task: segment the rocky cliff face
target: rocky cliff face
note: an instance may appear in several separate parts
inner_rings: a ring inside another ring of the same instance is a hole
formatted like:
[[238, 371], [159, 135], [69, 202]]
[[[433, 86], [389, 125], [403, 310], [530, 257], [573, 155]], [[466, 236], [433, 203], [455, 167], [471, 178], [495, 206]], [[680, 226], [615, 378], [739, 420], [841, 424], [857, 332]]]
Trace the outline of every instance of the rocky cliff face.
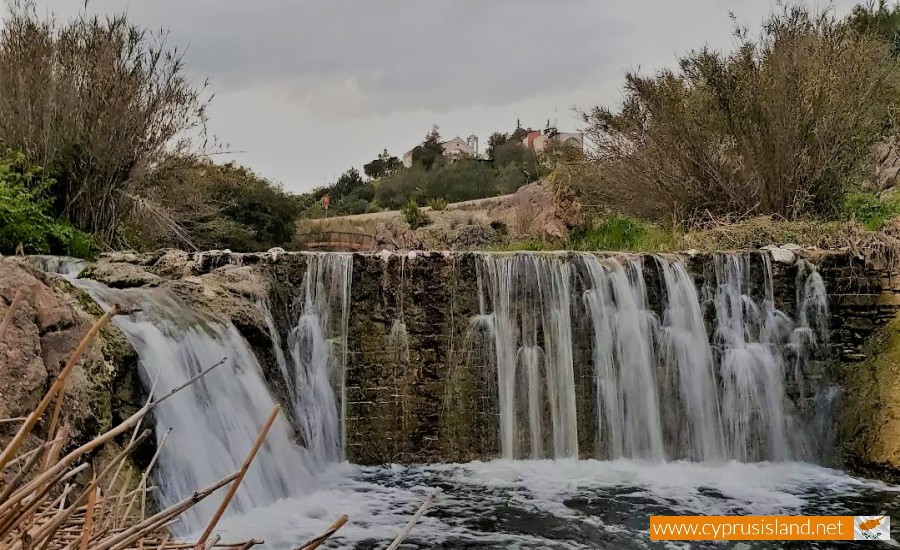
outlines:
[[[89, 298], [58, 275], [44, 273], [14, 259], [0, 259], [0, 315], [5, 317], [17, 291], [23, 288], [26, 292], [24, 300], [11, 319], [8, 330], [0, 344], [0, 418], [11, 419], [26, 416], [33, 410], [82, 338], [102, 312]], [[142, 393], [137, 374], [137, 358], [121, 333], [113, 327], [103, 329], [100, 337], [83, 357], [68, 380], [64, 408], [68, 412], [72, 430], [71, 444], [82, 443], [112, 427], [114, 423], [132, 413], [141, 403]], [[0, 423], [0, 444], [18, 430], [19, 422]]]

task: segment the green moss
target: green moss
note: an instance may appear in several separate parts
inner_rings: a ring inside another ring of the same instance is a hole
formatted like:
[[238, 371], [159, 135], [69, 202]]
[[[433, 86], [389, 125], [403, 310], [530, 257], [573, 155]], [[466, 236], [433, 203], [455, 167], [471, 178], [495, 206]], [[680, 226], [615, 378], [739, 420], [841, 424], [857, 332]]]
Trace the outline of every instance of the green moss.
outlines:
[[867, 358], [864, 362], [845, 364], [841, 372], [844, 391], [843, 415], [841, 423], [841, 439], [844, 443], [843, 454], [848, 467], [858, 472], [883, 478], [900, 479], [900, 405], [896, 398], [900, 388], [900, 315], [897, 315], [885, 326], [876, 331], [862, 349]]

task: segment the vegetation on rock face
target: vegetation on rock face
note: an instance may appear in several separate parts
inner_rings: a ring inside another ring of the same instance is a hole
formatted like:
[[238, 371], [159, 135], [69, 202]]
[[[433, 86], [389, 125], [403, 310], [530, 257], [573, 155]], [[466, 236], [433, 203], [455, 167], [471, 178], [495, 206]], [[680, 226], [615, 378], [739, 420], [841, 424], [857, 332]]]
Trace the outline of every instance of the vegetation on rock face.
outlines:
[[867, 358], [863, 363], [850, 363], [843, 374], [842, 383], [844, 387], [842, 409], [841, 440], [845, 442], [844, 455], [850, 461], [849, 466], [870, 475], [900, 477], [900, 426], [898, 422], [898, 402], [895, 397], [900, 388], [900, 317], [896, 317], [877, 331], [863, 350]]

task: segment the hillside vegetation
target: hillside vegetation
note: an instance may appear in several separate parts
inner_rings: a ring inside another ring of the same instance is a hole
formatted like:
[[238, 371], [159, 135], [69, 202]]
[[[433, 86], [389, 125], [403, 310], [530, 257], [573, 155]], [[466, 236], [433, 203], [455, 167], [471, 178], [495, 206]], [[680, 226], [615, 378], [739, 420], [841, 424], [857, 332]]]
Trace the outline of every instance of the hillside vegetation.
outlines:
[[[206, 136], [206, 113], [210, 95], [203, 84], [195, 84], [186, 74], [182, 52], [167, 44], [164, 32], [151, 32], [120, 15], [100, 18], [83, 14], [61, 23], [29, 0], [11, 2], [0, 32], [0, 151], [10, 152], [0, 166], [0, 254], [50, 252], [84, 256], [109, 248], [176, 246], [187, 247], [228, 247], [247, 250], [290, 240], [299, 207], [279, 186], [238, 167], [213, 165], [207, 158], [218, 149]], [[287, 228], [274, 234], [273, 226]]]
[[[621, 103], [584, 108], [578, 113], [589, 143], [585, 153], [558, 146], [538, 154], [522, 145], [525, 128], [491, 135], [484, 158], [445, 158], [437, 126], [413, 150], [410, 168], [385, 150], [359, 171], [351, 168], [330, 185], [296, 196], [245, 167], [213, 161], [223, 149], [206, 131], [210, 90], [187, 76], [182, 52], [167, 44], [165, 33], [150, 32], [122, 15], [101, 18], [82, 14], [62, 23], [29, 0], [12, 1], [0, 33], [0, 254], [56, 252], [86, 257], [108, 249], [178, 247], [187, 249], [228, 248], [237, 251], [304, 245], [295, 237], [297, 221], [324, 218], [323, 197], [329, 196], [329, 216], [394, 211], [394, 240], [406, 248], [434, 245], [508, 249], [595, 248], [657, 250], [794, 241], [813, 245], [868, 241], [872, 247], [889, 247], [900, 201], [894, 194], [900, 167], [900, 138], [896, 122], [900, 97], [900, 8], [885, 2], [857, 6], [847, 18], [814, 12], [800, 3], [777, 7], [758, 33], [735, 26], [736, 46], [725, 52], [702, 47], [679, 57], [676, 68], [625, 74]], [[510, 194], [518, 197], [512, 204], [487, 210], [484, 216], [438, 215], [456, 202]], [[553, 196], [551, 231], [542, 223], [531, 223], [548, 203], [529, 196]], [[797, 228], [819, 227], [827, 239]], [[539, 180], [546, 192], [532, 191]]]

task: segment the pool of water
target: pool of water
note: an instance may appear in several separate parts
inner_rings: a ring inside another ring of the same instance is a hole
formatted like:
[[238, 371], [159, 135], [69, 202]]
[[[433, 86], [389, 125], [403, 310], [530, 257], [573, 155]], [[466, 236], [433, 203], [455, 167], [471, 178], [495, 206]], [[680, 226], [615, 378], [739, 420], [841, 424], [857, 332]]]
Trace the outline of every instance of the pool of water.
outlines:
[[[894, 515], [892, 538], [900, 536], [900, 487], [852, 477], [840, 471], [802, 463], [728, 463], [716, 465], [685, 462], [657, 463], [624, 460], [610, 461], [546, 461], [498, 461], [414, 467], [360, 467], [347, 464], [335, 465], [321, 476], [317, 487], [302, 499], [286, 499], [243, 516], [223, 519], [222, 530], [224, 540], [265, 539], [268, 550], [294, 548], [325, 530], [340, 514], [347, 514], [351, 520], [324, 548], [382, 549], [392, 540], [435, 486], [443, 491], [401, 548], [408, 549], [447, 548], [473, 549], [492, 548], [531, 549], [723, 548], [722, 543], [661, 543], [649, 541], [649, 515]], [[833, 548], [837, 543], [799, 543], [795, 544], [729, 543], [728, 548]], [[843, 543], [841, 547], [872, 548], [870, 543]]]

